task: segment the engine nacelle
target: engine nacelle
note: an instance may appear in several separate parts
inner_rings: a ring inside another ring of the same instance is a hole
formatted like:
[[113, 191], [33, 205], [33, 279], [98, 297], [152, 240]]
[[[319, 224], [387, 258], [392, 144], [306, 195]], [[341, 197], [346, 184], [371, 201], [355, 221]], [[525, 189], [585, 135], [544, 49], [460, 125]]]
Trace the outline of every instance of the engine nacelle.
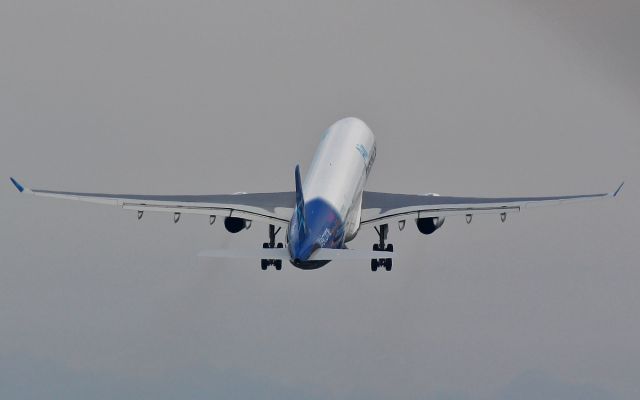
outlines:
[[231, 233], [237, 233], [244, 229], [248, 227], [248, 225], [247, 220], [243, 219], [244, 218], [232, 217], [226, 217], [224, 221], [224, 225], [226, 230]]
[[434, 233], [438, 229], [444, 224], [445, 218], [443, 217], [431, 217], [427, 218], [422, 218], [416, 219], [416, 224], [419, 231], [423, 234], [428, 235]]

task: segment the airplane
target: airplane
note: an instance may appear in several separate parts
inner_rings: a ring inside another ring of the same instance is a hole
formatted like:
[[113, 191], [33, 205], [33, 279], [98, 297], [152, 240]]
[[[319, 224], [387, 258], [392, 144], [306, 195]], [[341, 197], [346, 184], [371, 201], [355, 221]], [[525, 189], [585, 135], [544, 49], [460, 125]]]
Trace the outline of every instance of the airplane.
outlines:
[[[376, 157], [376, 141], [371, 129], [360, 118], [348, 117], [335, 122], [323, 134], [316, 152], [303, 182], [298, 164], [295, 168], [295, 191], [285, 192], [221, 194], [215, 195], [151, 195], [90, 193], [29, 189], [13, 178], [9, 178], [18, 191], [33, 195], [111, 205], [136, 212], [139, 220], [145, 212], [173, 213], [173, 222], [178, 223], [182, 214], [207, 215], [211, 226], [217, 217], [224, 218], [224, 228], [232, 234], [250, 228], [253, 221], [268, 224], [268, 240], [261, 249], [248, 250], [232, 249], [205, 250], [198, 254], [202, 257], [245, 258], [261, 259], [261, 270], [267, 270], [271, 265], [277, 270], [282, 270], [282, 260], [287, 260], [295, 267], [306, 270], [318, 269], [333, 260], [370, 260], [371, 270], [376, 271], [382, 267], [389, 272], [392, 268], [394, 255], [393, 245], [387, 242], [390, 223], [397, 223], [400, 231], [405, 228], [407, 220], [413, 220], [421, 234], [430, 235], [442, 227], [446, 217], [464, 216], [469, 224], [475, 214], [497, 214], [504, 223], [508, 215], [533, 206], [557, 205], [587, 200], [614, 198], [619, 194], [624, 182], [613, 192], [576, 195], [537, 197], [458, 197], [433, 194], [401, 194], [365, 191], [364, 188]], [[352, 250], [345, 246], [357, 236], [361, 227], [373, 226], [378, 236], [378, 242], [372, 245], [372, 251]], [[275, 241], [282, 228], [286, 228], [285, 243]]]

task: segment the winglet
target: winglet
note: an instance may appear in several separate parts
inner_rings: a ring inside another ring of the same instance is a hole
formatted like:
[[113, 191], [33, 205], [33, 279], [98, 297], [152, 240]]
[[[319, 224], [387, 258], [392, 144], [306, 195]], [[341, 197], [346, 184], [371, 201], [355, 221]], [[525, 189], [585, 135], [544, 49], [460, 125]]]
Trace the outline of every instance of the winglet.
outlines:
[[9, 178], [18, 191], [22, 193], [25, 189], [25, 187], [23, 186], [17, 181], [12, 177]]
[[624, 180], [615, 191], [612, 196], [615, 197], [616, 197], [622, 188], [624, 184]]

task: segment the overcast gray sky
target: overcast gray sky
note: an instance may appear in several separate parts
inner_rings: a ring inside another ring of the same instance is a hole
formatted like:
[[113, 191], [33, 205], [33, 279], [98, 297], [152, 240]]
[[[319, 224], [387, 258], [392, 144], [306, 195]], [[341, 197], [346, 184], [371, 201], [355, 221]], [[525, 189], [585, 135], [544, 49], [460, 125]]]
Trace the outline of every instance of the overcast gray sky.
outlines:
[[[338, 118], [352, 115], [364, 119], [376, 134], [379, 154], [368, 185], [369, 190], [460, 195], [541, 195], [610, 191], [623, 179], [627, 181], [620, 200], [522, 212], [501, 225], [497, 216], [477, 217], [471, 225], [451, 217], [437, 234], [421, 237], [414, 226], [399, 232], [393, 227], [390, 240], [401, 255], [392, 272], [371, 273], [367, 264], [335, 262], [313, 273], [285, 266], [282, 272], [261, 272], [257, 261], [232, 261], [214, 264], [200, 263], [194, 254], [206, 248], [260, 246], [268, 229], [258, 224], [235, 236], [197, 216], [186, 216], [176, 226], [168, 215], [148, 215], [139, 223], [134, 214], [113, 208], [19, 196], [7, 179], [0, 187], [0, 398], [257, 398], [501, 400], [510, 399], [637, 399], [640, 395], [640, 297], [638, 184], [640, 161], [640, 4], [636, 1], [526, 1], [308, 2], [28, 1], [2, 1], [0, 5], [0, 170], [4, 178], [14, 175], [33, 187], [89, 191], [157, 193], [217, 193], [292, 190], [295, 163], [306, 169], [322, 131]], [[368, 249], [376, 236], [365, 228], [352, 246]]]

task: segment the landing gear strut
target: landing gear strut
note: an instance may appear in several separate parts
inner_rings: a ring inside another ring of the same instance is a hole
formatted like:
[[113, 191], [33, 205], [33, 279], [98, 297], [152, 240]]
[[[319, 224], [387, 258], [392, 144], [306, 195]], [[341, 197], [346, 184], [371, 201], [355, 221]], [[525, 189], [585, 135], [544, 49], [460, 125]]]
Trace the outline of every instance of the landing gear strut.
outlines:
[[[274, 248], [285, 248], [282, 242], [278, 242], [276, 246], [275, 240], [277, 235], [281, 229], [280, 227], [276, 230], [274, 225], [270, 224], [269, 227], [269, 242], [263, 243], [263, 249]], [[261, 269], [266, 270], [269, 266], [273, 265], [277, 271], [282, 270], [282, 260], [278, 259], [261, 259]]]
[[[381, 228], [374, 227], [379, 237], [379, 243], [373, 244], [373, 251], [382, 251], [393, 252], [393, 244], [385, 244], [388, 234], [388, 224], [384, 224], [379, 226]], [[391, 271], [392, 267], [392, 258], [383, 258], [379, 259], [371, 259], [371, 271], [377, 271], [378, 267], [384, 267], [387, 271]]]

